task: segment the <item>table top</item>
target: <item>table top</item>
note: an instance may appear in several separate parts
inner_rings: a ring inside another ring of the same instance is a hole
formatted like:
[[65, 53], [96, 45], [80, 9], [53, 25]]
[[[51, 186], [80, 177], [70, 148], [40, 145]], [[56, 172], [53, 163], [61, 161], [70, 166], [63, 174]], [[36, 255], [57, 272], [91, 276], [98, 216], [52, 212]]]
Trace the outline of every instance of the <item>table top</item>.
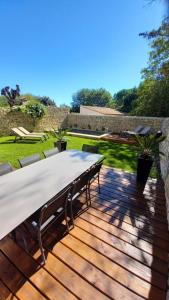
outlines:
[[103, 157], [102, 155], [89, 153], [75, 150], [68, 150], [39, 161], [30, 165], [7, 174], [0, 177], [0, 240], [4, 237], [24, 221], [37, 210], [51, 199], [89, 168]]

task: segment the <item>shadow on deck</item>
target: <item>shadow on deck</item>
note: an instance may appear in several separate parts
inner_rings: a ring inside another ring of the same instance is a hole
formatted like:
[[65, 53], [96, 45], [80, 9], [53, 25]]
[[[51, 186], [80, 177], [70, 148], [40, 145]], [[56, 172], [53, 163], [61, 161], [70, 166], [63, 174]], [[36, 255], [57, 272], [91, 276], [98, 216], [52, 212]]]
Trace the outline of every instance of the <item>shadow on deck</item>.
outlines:
[[[101, 185], [101, 194], [98, 194], [97, 182], [93, 183], [91, 192], [92, 198], [92, 206], [77, 217], [75, 223], [75, 227], [68, 235], [64, 235], [64, 223], [60, 227], [54, 226], [44, 237], [44, 245], [46, 250], [47, 258], [45, 266], [41, 267], [39, 263], [39, 257], [40, 253], [35, 242], [25, 232], [29, 247], [29, 254], [24, 251], [21, 239], [24, 230], [21, 226], [18, 230], [18, 241], [16, 245], [8, 236], [0, 244], [0, 300], [50, 299], [112, 299], [139, 300], [143, 299], [156, 300], [162, 300], [166, 299], [169, 240], [167, 225], [164, 190], [162, 184], [158, 184], [154, 178], [148, 182], [143, 194], [138, 191], [134, 175], [109, 168], [103, 168], [100, 179]], [[83, 205], [85, 197], [81, 195], [76, 210]]]

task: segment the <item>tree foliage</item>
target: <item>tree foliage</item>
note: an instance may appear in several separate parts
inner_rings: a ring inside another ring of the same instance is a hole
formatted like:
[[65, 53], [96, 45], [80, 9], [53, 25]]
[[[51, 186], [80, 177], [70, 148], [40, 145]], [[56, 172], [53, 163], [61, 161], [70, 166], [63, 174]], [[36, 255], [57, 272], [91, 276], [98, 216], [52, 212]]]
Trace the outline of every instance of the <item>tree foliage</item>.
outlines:
[[113, 101], [112, 95], [106, 90], [102, 88], [98, 89], [82, 89], [73, 95], [72, 100], [72, 104], [71, 102], [72, 107], [72, 111], [77, 112], [79, 112], [80, 108], [80, 105], [93, 106], [98, 106], [103, 107], [108, 106], [108, 104], [112, 101]]
[[44, 106], [42, 104], [38, 103], [31, 103], [31, 102], [27, 104], [25, 108], [25, 113], [29, 115], [30, 115], [33, 119], [35, 123], [36, 119], [40, 119], [45, 113]]
[[15, 105], [21, 105], [22, 103], [22, 101], [18, 98], [20, 95], [20, 90], [19, 85], [16, 85], [16, 89], [13, 89], [8, 86], [5, 87], [1, 89], [1, 95], [5, 97], [6, 98], [8, 103], [11, 108]]
[[51, 97], [45, 96], [41, 96], [43, 97], [39, 97], [38, 99], [42, 105], [43, 104], [45, 106], [56, 106], [55, 102], [51, 99], [49, 98]]
[[149, 56], [149, 62], [147, 68], [142, 70], [143, 81], [140, 85], [138, 89], [138, 98], [135, 104], [133, 109], [132, 114], [149, 116], [168, 117], [169, 115], [169, 24], [168, 19], [165, 19], [160, 27], [156, 30], [153, 30], [150, 32], [143, 33], [139, 34], [150, 41], [151, 50]]
[[137, 92], [137, 88], [134, 88], [130, 89], [123, 89], [116, 93], [113, 97], [115, 101], [115, 107], [122, 112], [126, 113], [130, 113], [132, 109], [134, 101], [136, 101], [136, 100], [138, 96]]

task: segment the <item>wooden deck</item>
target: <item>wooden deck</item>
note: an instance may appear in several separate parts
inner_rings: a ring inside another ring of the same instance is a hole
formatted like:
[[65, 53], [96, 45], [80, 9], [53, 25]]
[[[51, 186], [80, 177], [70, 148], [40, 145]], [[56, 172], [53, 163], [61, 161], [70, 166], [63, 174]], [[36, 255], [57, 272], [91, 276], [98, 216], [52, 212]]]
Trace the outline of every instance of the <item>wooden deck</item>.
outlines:
[[[134, 175], [104, 167], [101, 174], [101, 195], [98, 194], [97, 183], [92, 184], [92, 206], [77, 217], [75, 228], [67, 235], [63, 236], [64, 225], [61, 225], [57, 232], [54, 225], [45, 237], [44, 243], [47, 254], [47, 261], [45, 267], [40, 267], [39, 260], [39, 253], [36, 243], [27, 236], [31, 255], [25, 252], [20, 237], [23, 228], [18, 229], [18, 244], [14, 243], [8, 236], [0, 244], [0, 300], [14, 300], [18, 299], [23, 300], [51, 299], [56, 300], [82, 299], [89, 300], [97, 299], [132, 300], [148, 299], [153, 300], [165, 300], [166, 296], [168, 263], [169, 237], [167, 227], [164, 192], [163, 186], [156, 184], [155, 179], [149, 182], [143, 196], [137, 189]], [[83, 194], [76, 208], [81, 206], [84, 200]]]
[[123, 144], [136, 145], [136, 141], [132, 138], [123, 137], [117, 134], [108, 134], [100, 138], [103, 140], [110, 142], [120, 143]]

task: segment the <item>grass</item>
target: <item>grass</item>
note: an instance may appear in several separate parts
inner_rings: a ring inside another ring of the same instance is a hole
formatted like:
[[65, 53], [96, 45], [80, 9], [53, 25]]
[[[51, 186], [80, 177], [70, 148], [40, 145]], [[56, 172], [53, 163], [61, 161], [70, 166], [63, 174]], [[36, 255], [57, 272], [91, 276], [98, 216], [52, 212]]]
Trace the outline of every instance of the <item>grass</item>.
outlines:
[[[94, 145], [99, 145], [99, 152], [105, 156], [104, 164], [109, 166], [122, 169], [131, 172], [136, 172], [136, 158], [137, 154], [135, 146], [115, 143], [104, 141], [98, 141], [84, 138], [72, 137], [68, 136], [68, 144], [67, 149], [74, 149], [81, 150], [84, 143]], [[10, 162], [14, 168], [19, 168], [18, 159], [31, 155], [35, 153], [41, 153], [41, 157], [43, 158], [42, 152], [48, 149], [53, 148], [53, 143], [56, 139], [56, 137], [51, 136], [48, 140], [42, 143], [41, 142], [27, 141], [20, 141], [13, 143], [14, 138], [12, 136], [0, 137], [0, 162]]]

